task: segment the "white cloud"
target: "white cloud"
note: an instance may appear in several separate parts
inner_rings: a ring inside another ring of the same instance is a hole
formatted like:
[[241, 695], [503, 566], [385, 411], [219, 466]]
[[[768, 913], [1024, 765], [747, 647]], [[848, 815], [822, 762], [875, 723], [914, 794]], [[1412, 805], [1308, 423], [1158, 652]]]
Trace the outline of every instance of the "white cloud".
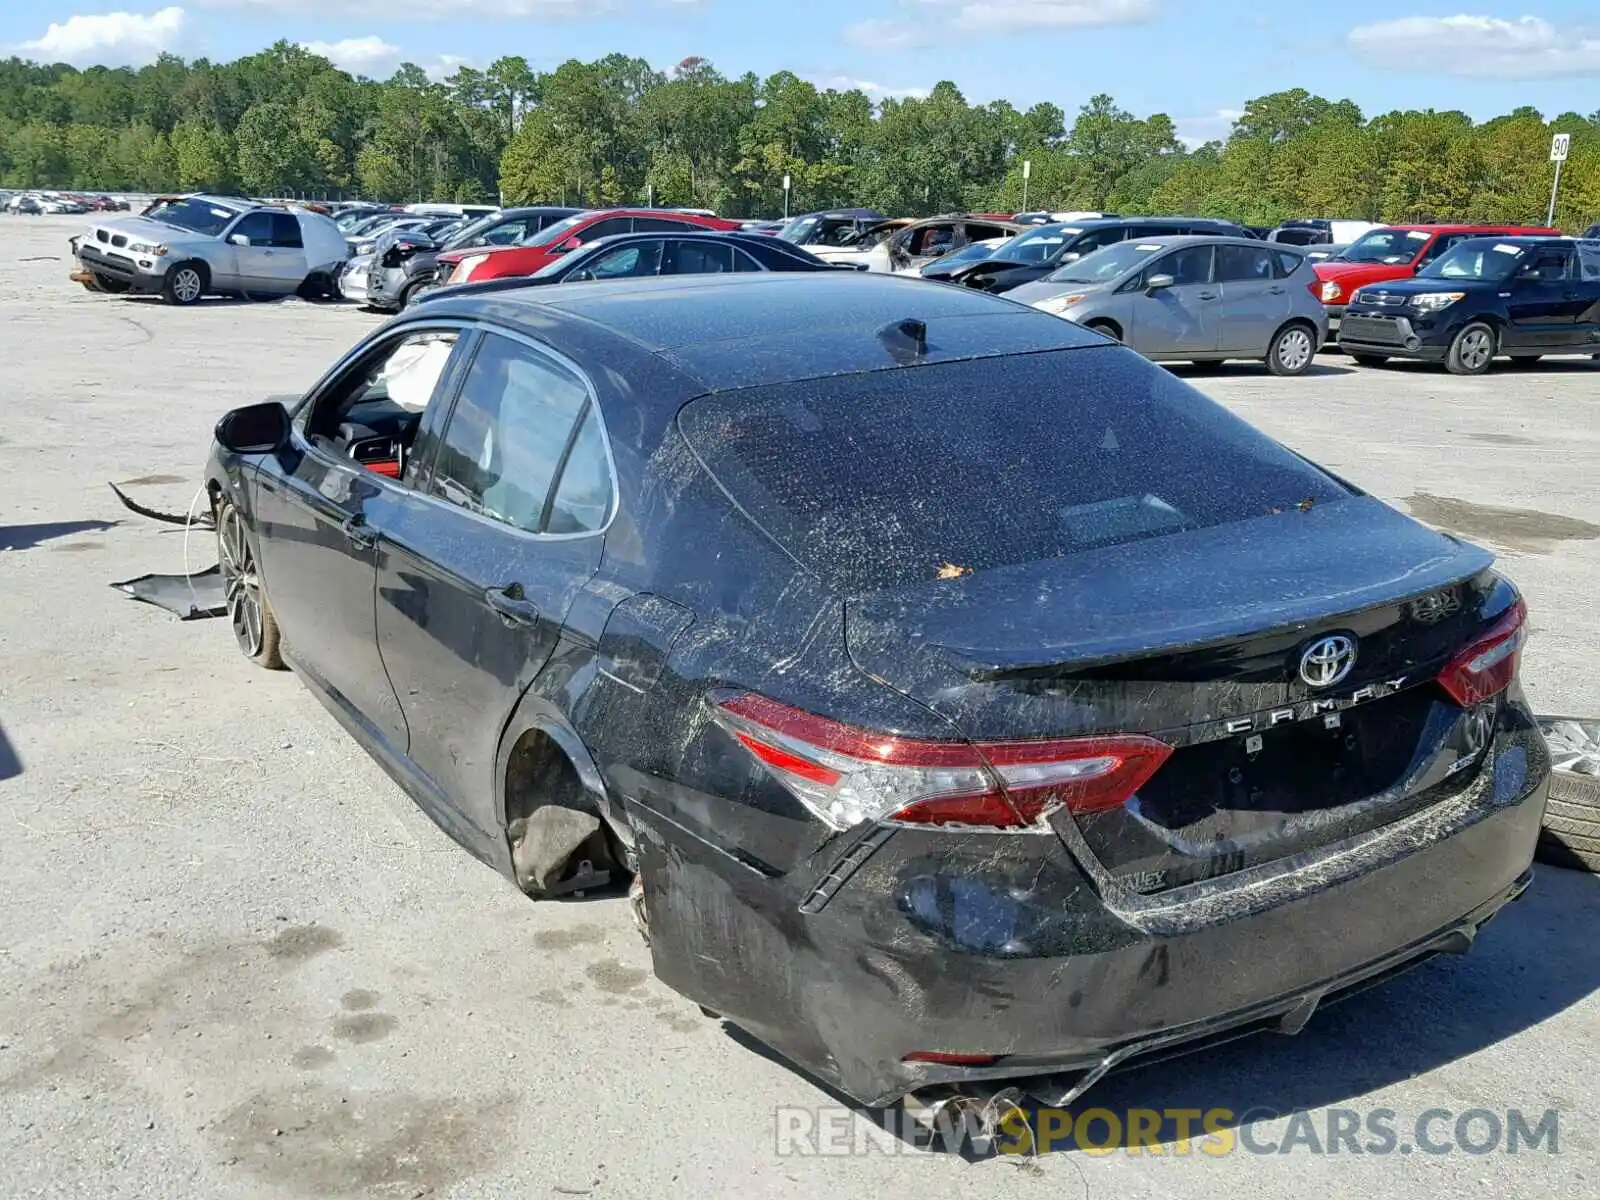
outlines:
[[1145, 20], [1153, 16], [1156, 8], [1155, 0], [974, 0], [960, 4], [950, 23], [953, 28], [970, 33], [997, 33], [1033, 29], [1077, 28], [1129, 24]]
[[450, 20], [466, 18], [515, 19], [590, 19], [613, 12], [627, 0], [198, 0], [206, 7], [270, 14], [311, 15], [326, 19], [349, 18], [380, 18], [388, 20]]
[[1156, 13], [1157, 0], [902, 0], [902, 7], [914, 10], [889, 17], [867, 19], [844, 27], [841, 37], [848, 43], [880, 51], [926, 47], [952, 35], [966, 37], [1015, 33], [1019, 31], [1098, 27], [1132, 24], [1146, 20]]
[[305, 50], [329, 60], [336, 66], [348, 72], [378, 78], [387, 78], [403, 60], [403, 53], [400, 48], [375, 35], [330, 42], [313, 41], [300, 43]]
[[930, 93], [930, 89], [923, 87], [891, 87], [841, 74], [808, 77], [818, 89], [825, 91], [830, 90], [843, 91], [858, 90], [875, 100], [890, 98], [926, 98]]
[[1242, 110], [1221, 108], [1208, 115], [1175, 118], [1174, 125], [1176, 135], [1191, 151], [1210, 141], [1226, 140], [1235, 124], [1244, 114]]
[[183, 8], [174, 6], [147, 14], [120, 12], [72, 16], [62, 23], [51, 23], [41, 38], [22, 43], [16, 50], [24, 57], [49, 63], [64, 62], [81, 67], [93, 65], [118, 66], [140, 66], [151, 62], [162, 52], [172, 50], [180, 45], [184, 36], [185, 14]]
[[470, 65], [470, 59], [459, 55], [443, 54], [424, 56], [407, 55], [400, 47], [387, 42], [376, 34], [333, 42], [312, 41], [300, 43], [307, 51], [328, 59], [336, 66], [350, 73], [386, 81], [405, 61], [417, 64], [434, 82], [442, 82], [462, 66]]
[[1558, 28], [1542, 18], [1527, 16], [1514, 19], [1462, 14], [1444, 17], [1410, 17], [1360, 26], [1352, 30], [1347, 39], [1352, 51], [1365, 62], [1381, 68], [1412, 71], [1432, 70], [1458, 76], [1532, 79], [1565, 76], [1600, 75], [1600, 29]]

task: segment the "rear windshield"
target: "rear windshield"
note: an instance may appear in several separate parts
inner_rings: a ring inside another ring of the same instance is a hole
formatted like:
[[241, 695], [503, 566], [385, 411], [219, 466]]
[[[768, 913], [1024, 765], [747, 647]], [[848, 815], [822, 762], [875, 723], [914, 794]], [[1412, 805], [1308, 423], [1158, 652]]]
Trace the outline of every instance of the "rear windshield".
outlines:
[[855, 595], [935, 578], [942, 569], [981, 570], [1058, 557], [1097, 547], [1238, 521], [1339, 499], [1349, 494], [1339, 484], [1166, 372], [1121, 349], [1086, 348], [935, 364], [723, 392], [695, 399], [680, 413], [680, 428], [719, 482], [766, 531], [828, 585]]

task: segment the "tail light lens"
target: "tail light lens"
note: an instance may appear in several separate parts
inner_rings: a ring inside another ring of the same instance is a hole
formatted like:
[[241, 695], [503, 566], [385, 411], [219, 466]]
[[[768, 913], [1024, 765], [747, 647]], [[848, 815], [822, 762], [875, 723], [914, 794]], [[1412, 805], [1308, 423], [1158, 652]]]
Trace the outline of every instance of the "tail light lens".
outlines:
[[1469, 707], [1496, 696], [1510, 686], [1518, 671], [1521, 650], [1526, 639], [1526, 606], [1519, 598], [1490, 629], [1459, 652], [1438, 676], [1440, 684], [1458, 705]]
[[1319, 299], [1325, 303], [1337, 303], [1343, 293], [1341, 287], [1336, 281], [1327, 281], [1320, 285], [1318, 292]]
[[469, 281], [475, 271], [487, 261], [488, 256], [479, 254], [466, 257], [458, 262], [450, 278], [451, 283], [461, 283]]
[[912, 825], [1048, 833], [1047, 816], [1061, 808], [1080, 814], [1121, 806], [1148, 780], [1172, 752], [1168, 744], [1140, 735], [1001, 742], [937, 741], [907, 738], [852, 727], [749, 692], [715, 696], [716, 719], [776, 778], [828, 826], [841, 831], [868, 820]]

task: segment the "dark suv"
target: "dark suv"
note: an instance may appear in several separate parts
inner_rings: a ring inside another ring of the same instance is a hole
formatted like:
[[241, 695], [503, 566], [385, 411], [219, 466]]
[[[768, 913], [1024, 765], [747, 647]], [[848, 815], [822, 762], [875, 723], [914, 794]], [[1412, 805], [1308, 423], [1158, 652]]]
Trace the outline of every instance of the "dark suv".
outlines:
[[1252, 236], [1236, 224], [1207, 218], [1167, 217], [1152, 218], [1142, 217], [1091, 220], [1045, 225], [1018, 235], [997, 250], [996, 255], [953, 273], [948, 281], [997, 293], [1043, 278], [1061, 266], [1109, 245], [1131, 239], [1187, 235]]
[[1479, 237], [1460, 242], [1411, 278], [1366, 284], [1354, 293], [1339, 332], [1339, 345], [1359, 364], [1376, 365], [1393, 356], [1443, 363], [1452, 374], [1474, 375], [1487, 371], [1496, 356], [1505, 355], [1516, 365], [1531, 365], [1545, 354], [1600, 353], [1600, 241], [1545, 237]]

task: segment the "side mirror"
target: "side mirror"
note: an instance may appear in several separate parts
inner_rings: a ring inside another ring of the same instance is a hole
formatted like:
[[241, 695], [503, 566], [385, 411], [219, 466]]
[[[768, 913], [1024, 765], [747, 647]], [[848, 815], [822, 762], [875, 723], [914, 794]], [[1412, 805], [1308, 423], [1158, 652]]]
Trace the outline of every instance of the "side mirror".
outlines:
[[1059, 262], [1064, 265], [1078, 260], [1083, 257], [1082, 253], [1073, 251], [1066, 253], [1060, 258]]
[[559, 243], [551, 249], [551, 253], [558, 254], [563, 254], [568, 253], [581, 247], [583, 243], [578, 237], [574, 236]]
[[228, 242], [236, 246], [247, 247], [251, 245], [251, 240], [247, 235], [236, 233], [228, 237]]
[[217, 443], [232, 453], [249, 455], [272, 453], [288, 443], [290, 431], [290, 416], [284, 406], [275, 400], [230, 410], [218, 422], [213, 433]]
[[1150, 293], [1169, 288], [1175, 285], [1175, 279], [1172, 275], [1163, 273], [1150, 276], [1146, 282], [1146, 290]]

